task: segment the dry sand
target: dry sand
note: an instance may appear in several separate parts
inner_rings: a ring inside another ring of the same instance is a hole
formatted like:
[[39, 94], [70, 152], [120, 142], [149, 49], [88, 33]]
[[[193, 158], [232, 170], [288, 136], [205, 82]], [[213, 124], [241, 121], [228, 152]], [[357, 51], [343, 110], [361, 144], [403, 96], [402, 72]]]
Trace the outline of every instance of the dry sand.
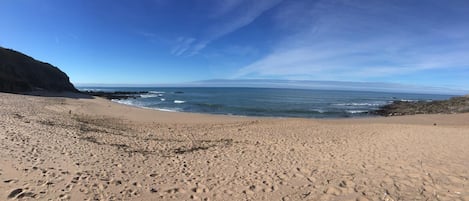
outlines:
[[401, 117], [333, 120], [253, 118], [163, 112], [120, 105], [103, 99], [81, 99], [26, 96], [0, 93], [0, 200], [20, 199], [55, 200], [469, 200], [469, 114], [445, 115], [425, 115]]

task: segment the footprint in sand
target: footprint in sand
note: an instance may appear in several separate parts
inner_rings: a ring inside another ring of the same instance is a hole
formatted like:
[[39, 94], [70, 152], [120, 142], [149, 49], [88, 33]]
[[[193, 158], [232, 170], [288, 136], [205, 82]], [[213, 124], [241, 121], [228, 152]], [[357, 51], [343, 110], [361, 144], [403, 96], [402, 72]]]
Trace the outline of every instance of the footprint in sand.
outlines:
[[35, 198], [36, 196], [36, 194], [31, 192], [23, 192], [23, 189], [21, 188], [17, 188], [10, 192], [10, 194], [6, 197], [10, 199], [17, 197], [15, 198], [18, 198], [19, 199], [27, 197]]
[[19, 188], [17, 189], [16, 189], [10, 192], [10, 195], [9, 193], [8, 198], [13, 198], [17, 196], [19, 194], [23, 192], [23, 189]]
[[5, 180], [2, 182], [7, 183], [15, 183], [19, 180], [13, 179], [7, 179], [9, 180]]

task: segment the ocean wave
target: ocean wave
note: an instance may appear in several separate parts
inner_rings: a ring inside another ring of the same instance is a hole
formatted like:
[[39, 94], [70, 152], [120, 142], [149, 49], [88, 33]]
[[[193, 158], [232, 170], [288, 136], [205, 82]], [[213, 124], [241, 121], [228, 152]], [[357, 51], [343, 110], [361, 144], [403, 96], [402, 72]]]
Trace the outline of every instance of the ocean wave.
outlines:
[[180, 108], [163, 108], [151, 107], [142, 105], [137, 102], [134, 101], [129, 99], [125, 99], [119, 100], [114, 99], [110, 101], [112, 101], [121, 104], [133, 106], [141, 108], [156, 110], [160, 111], [169, 112], [179, 112], [183, 110]]
[[147, 93], [158, 94], [163, 94], [167, 92], [159, 91], [150, 91]]
[[186, 102], [187, 101], [178, 100], [174, 100], [174, 103], [177, 104], [181, 104]]
[[359, 114], [366, 113], [369, 111], [363, 110], [346, 110], [347, 113], [354, 114]]
[[400, 99], [400, 101], [405, 102], [418, 102], [419, 100], [405, 99]]
[[143, 98], [151, 98], [158, 97], [158, 94], [141, 94], [140, 97]]
[[167, 99], [163, 98], [160, 98], [161, 101], [165, 101]]
[[159, 110], [157, 111], [172, 112], [178, 112], [181, 110], [177, 108], [173, 109], [159, 108], [150, 108], [152, 109]]
[[144, 107], [144, 105], [143, 105], [135, 100], [136, 99], [112, 99], [111, 101], [121, 104], [133, 106], [140, 107]]
[[328, 112], [326, 110], [322, 109], [312, 109], [311, 111], [317, 112], [322, 114]]
[[376, 103], [342, 103], [334, 104], [332, 105], [339, 106], [381, 106], [387, 104], [386, 102], [378, 103], [374, 102]]

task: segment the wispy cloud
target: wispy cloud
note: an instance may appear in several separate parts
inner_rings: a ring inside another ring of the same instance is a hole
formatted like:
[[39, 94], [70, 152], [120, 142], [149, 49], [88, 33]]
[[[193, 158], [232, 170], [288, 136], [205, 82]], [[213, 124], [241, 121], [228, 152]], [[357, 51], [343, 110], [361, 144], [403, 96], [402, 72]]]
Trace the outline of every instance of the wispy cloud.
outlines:
[[215, 0], [214, 7], [210, 9], [211, 13], [208, 13], [206, 17], [210, 23], [205, 27], [201, 27], [204, 31], [201, 32], [198, 37], [196, 36], [179, 37], [177, 40], [172, 52], [175, 55], [179, 56], [184, 55], [191, 56], [197, 54], [212, 42], [222, 37], [248, 25], [254, 21], [265, 12], [269, 10], [282, 1], [283, 0], [258, 0], [254, 1], [244, 0]]
[[189, 38], [181, 37], [177, 39], [177, 41], [178, 45], [172, 49], [171, 53], [177, 56], [179, 56], [186, 52], [191, 46], [195, 41], [195, 39], [193, 38]]
[[[350, 1], [330, 1], [302, 2], [287, 3], [279, 12], [276, 18], [277, 25], [293, 32], [277, 44], [273, 50], [262, 58], [240, 69], [234, 78], [251, 77], [274, 77], [281, 78], [299, 76], [303, 78], [325, 80], [364, 80], [395, 75], [416, 73], [427, 70], [453, 68], [469, 68], [469, 54], [469, 36], [461, 33], [467, 33], [469, 29], [469, 22], [464, 19], [464, 11], [447, 2], [435, 1], [429, 1], [421, 5], [401, 5], [409, 3], [401, 1], [383, 1], [354, 0]], [[434, 8], [449, 10], [452, 16], [440, 16]]]

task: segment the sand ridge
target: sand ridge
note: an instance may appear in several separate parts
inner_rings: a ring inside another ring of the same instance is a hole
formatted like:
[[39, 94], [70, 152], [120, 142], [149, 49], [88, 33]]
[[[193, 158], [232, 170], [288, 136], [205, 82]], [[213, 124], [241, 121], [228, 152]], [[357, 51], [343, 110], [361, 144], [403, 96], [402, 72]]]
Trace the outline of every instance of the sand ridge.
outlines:
[[469, 115], [424, 115], [404, 117], [334, 120], [288, 119], [239, 117], [163, 112], [137, 108], [118, 104], [102, 99], [81, 99], [26, 96], [0, 93], [0, 159], [0, 200], [18, 199], [23, 200], [237, 200], [469, 200]]

